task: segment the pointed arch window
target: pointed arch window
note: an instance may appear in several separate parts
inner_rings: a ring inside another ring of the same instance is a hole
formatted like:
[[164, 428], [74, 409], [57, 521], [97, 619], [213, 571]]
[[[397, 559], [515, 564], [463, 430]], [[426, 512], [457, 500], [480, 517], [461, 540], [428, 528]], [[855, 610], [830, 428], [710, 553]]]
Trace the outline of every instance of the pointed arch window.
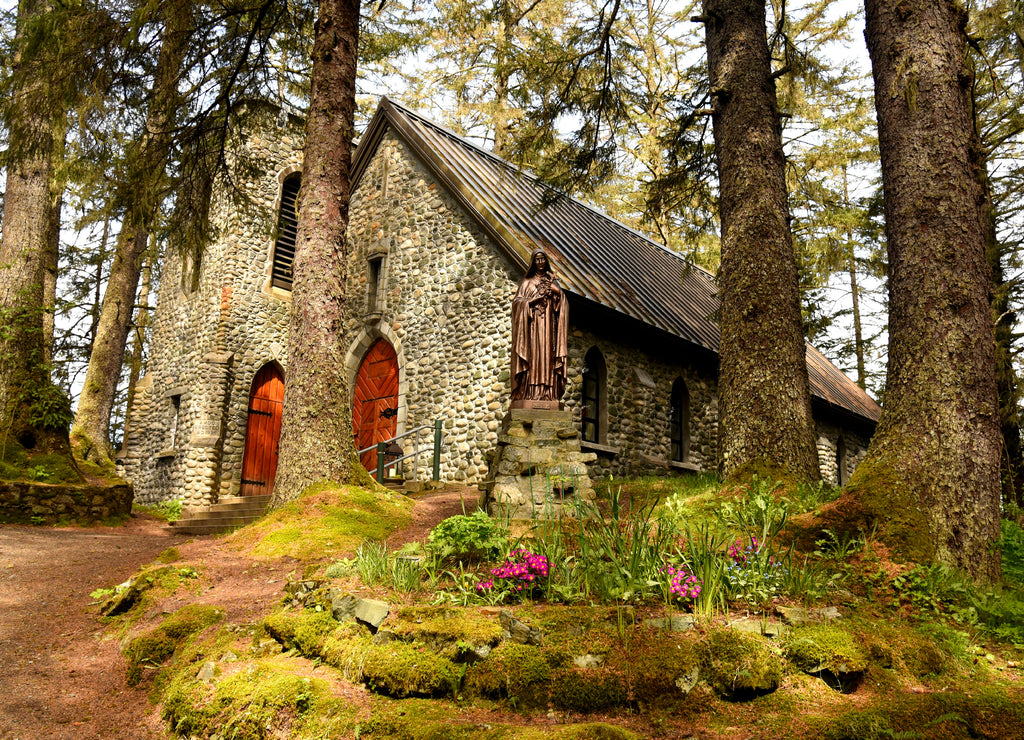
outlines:
[[295, 172], [283, 181], [274, 248], [272, 268], [272, 286], [291, 291], [297, 232], [297, 198], [301, 183], [301, 173]]
[[606, 365], [602, 354], [597, 347], [591, 347], [585, 355], [582, 381], [581, 398], [582, 403], [581, 420], [583, 441], [599, 444], [603, 443], [607, 435], [607, 408]]
[[673, 383], [671, 395], [670, 432], [670, 459], [675, 462], [687, 462], [689, 457], [689, 431], [690, 399], [688, 389], [683, 379], [679, 376]]

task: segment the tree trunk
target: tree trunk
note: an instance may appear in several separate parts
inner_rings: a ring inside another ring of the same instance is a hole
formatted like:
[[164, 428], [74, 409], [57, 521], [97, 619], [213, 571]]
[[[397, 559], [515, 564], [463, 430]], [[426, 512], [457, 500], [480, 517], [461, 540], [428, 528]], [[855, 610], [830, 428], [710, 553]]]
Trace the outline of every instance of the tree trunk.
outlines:
[[726, 476], [767, 464], [809, 481], [820, 478], [814, 435], [799, 301], [797, 268], [790, 230], [780, 124], [765, 27], [765, 6], [758, 0], [704, 0], [706, 42], [713, 103], [713, 128], [719, 168], [722, 231], [720, 285], [722, 307], [719, 380], [722, 471]]
[[999, 534], [999, 465], [1001, 445], [995, 375], [995, 347], [989, 299], [991, 272], [985, 253], [980, 144], [974, 132], [969, 92], [972, 77], [966, 65], [965, 10], [952, 0], [866, 0], [866, 35], [872, 63], [883, 179], [889, 273], [889, 359], [885, 400], [879, 427], [838, 508], [877, 525], [880, 537], [899, 555], [918, 562], [939, 561], [961, 569], [981, 580], [996, 580], [1000, 576], [999, 555], [994, 543]]
[[[854, 343], [857, 377], [857, 383], [859, 387], [866, 390], [867, 382], [865, 356], [865, 345], [863, 336], [860, 306], [860, 291], [857, 279], [856, 260], [856, 242], [854, 238], [852, 229], [847, 228], [847, 242], [849, 249], [847, 269], [851, 288], [852, 314], [854, 333]], [[847, 168], [844, 164], [843, 169], [843, 188], [844, 208], [850, 208]]]
[[355, 453], [352, 428], [351, 393], [344, 363], [344, 339], [341, 335], [347, 298], [347, 243], [345, 233], [349, 214], [351, 147], [354, 134], [355, 88], [360, 1], [356, 0], [321, 0], [315, 32], [310, 103], [306, 127], [306, 142], [295, 257], [286, 382], [279, 459], [272, 505], [277, 506], [297, 497], [309, 484], [322, 480], [347, 481], [352, 476]]
[[149, 106], [146, 130], [130, 165], [130, 183], [135, 192], [117, 241], [89, 363], [71, 432], [72, 443], [78, 457], [111, 466], [110, 421], [131, 322], [143, 259], [148, 247], [150, 226], [156, 215], [165, 184], [165, 169], [172, 143], [175, 114], [179, 104], [178, 84], [192, 24], [191, 3], [187, 0], [177, 0], [166, 5], [165, 29], [155, 73], [153, 93]]
[[[9, 151], [0, 255], [0, 432], [0, 448], [12, 439], [27, 447], [59, 452], [67, 452], [67, 400], [51, 383], [45, 361], [44, 278], [52, 215], [50, 192], [54, 138], [53, 116], [48, 106], [45, 76], [32, 70], [36, 59], [25, 59], [19, 51], [15, 59], [14, 73], [25, 80], [10, 105], [7, 123]], [[16, 43], [22, 39], [27, 27], [49, 10], [48, 2], [21, 2], [18, 12]]]
[[133, 335], [132, 347], [129, 363], [129, 374], [125, 405], [126, 410], [122, 432], [122, 438], [126, 439], [129, 432], [131, 413], [138, 381], [142, 374], [143, 354], [150, 314], [149, 299], [153, 254], [156, 249], [155, 243], [151, 243], [151, 247], [142, 269], [140, 290]]

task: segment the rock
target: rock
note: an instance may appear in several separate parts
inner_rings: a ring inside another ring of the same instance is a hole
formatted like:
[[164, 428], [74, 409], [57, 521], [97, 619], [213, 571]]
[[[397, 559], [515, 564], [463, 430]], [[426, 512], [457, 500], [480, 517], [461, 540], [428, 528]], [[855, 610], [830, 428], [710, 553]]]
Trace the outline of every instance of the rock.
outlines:
[[358, 599], [355, 605], [352, 613], [356, 620], [365, 624], [375, 633], [379, 627], [387, 617], [390, 611], [388, 604], [382, 601], [371, 599]]
[[594, 655], [589, 653], [584, 655], [574, 657], [573, 662], [576, 666], [582, 669], [587, 669], [596, 668], [602, 665], [603, 661], [603, 656]]
[[699, 667], [695, 667], [675, 680], [675, 684], [684, 695], [688, 695], [696, 685], [699, 679], [700, 675]]
[[762, 635], [771, 638], [775, 638], [784, 634], [786, 630], [785, 626], [775, 621], [765, 621], [758, 619], [741, 619], [729, 624], [729, 627], [736, 630], [750, 634]]
[[473, 664], [485, 660], [491, 653], [493, 649], [491, 645], [487, 644], [478, 645], [468, 644], [459, 645], [459, 652], [455, 662]]
[[801, 626], [805, 624], [809, 621], [809, 616], [807, 610], [799, 607], [783, 606], [777, 606], [776, 611], [780, 616], [785, 624], [793, 626]]
[[503, 638], [518, 643], [539, 646], [542, 642], [542, 634], [539, 630], [524, 623], [514, 618], [512, 614], [509, 610], [501, 610], [499, 618], [503, 631]]
[[197, 675], [198, 679], [207, 683], [212, 682], [215, 676], [216, 665], [212, 660], [204, 662]]
[[331, 605], [332, 615], [334, 619], [340, 622], [346, 621], [352, 618], [357, 601], [356, 597], [348, 594], [332, 597]]
[[142, 592], [134, 583], [130, 581], [118, 587], [124, 586], [123, 590], [108, 599], [100, 608], [100, 614], [103, 616], [116, 616], [124, 613], [128, 611], [138, 602], [141, 597]]
[[373, 644], [379, 645], [383, 645], [395, 642], [403, 642], [402, 638], [398, 635], [388, 630], [378, 630], [372, 639]]
[[767, 645], [764, 639], [732, 628], [711, 630], [697, 646], [703, 677], [716, 694], [727, 700], [747, 700], [776, 690], [782, 680], [783, 666], [781, 657]]
[[695, 618], [691, 615], [682, 615], [669, 618], [655, 618], [643, 620], [645, 625], [652, 626], [657, 628], [675, 632], [684, 632], [693, 628], [695, 623]]

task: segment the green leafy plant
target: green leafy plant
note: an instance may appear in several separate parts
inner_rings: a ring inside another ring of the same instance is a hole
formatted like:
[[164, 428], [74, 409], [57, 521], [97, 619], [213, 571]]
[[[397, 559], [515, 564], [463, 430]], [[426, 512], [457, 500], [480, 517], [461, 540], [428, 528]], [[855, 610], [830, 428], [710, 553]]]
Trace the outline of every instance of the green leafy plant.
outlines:
[[825, 529], [822, 533], [823, 537], [815, 541], [816, 548], [815, 555], [824, 559], [838, 561], [844, 561], [854, 554], [863, 550], [865, 542], [863, 538], [850, 532], [837, 533], [830, 529]]
[[431, 532], [428, 538], [428, 549], [432, 555], [442, 560], [467, 562], [496, 559], [501, 555], [508, 546], [508, 531], [483, 511], [478, 510], [471, 515], [457, 515], [441, 521]]

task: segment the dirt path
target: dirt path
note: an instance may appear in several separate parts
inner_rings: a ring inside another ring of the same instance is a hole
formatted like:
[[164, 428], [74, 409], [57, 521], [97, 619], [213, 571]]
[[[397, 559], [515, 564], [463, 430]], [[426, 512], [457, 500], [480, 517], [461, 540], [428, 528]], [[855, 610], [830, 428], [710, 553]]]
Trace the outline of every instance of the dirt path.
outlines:
[[[168, 737], [165, 728], [143, 690], [128, 689], [125, 684], [125, 666], [116, 641], [105, 635], [89, 594], [96, 589], [120, 583], [171, 545], [180, 548], [184, 560], [202, 563], [209, 585], [198, 601], [211, 600], [226, 609], [228, 622], [255, 620], [276, 601], [295, 562], [255, 563], [223, 548], [216, 537], [190, 539], [172, 535], [160, 521], [134, 517], [124, 527], [64, 528], [0, 526], [0, 740], [154, 739]], [[422, 540], [442, 518], [463, 512], [459, 490], [449, 489], [416, 500], [411, 527], [389, 538], [389, 548], [411, 540]], [[464, 492], [467, 510], [475, 509], [475, 493]]]
[[147, 723], [141, 714], [152, 712], [143, 693], [126, 690], [123, 667], [116, 642], [105, 638], [89, 595], [93, 590], [126, 580], [134, 571], [179, 539], [169, 534], [161, 522], [133, 517], [126, 526], [92, 528], [0, 527], [0, 738], [30, 740], [37, 738], [163, 738], [160, 725]]

